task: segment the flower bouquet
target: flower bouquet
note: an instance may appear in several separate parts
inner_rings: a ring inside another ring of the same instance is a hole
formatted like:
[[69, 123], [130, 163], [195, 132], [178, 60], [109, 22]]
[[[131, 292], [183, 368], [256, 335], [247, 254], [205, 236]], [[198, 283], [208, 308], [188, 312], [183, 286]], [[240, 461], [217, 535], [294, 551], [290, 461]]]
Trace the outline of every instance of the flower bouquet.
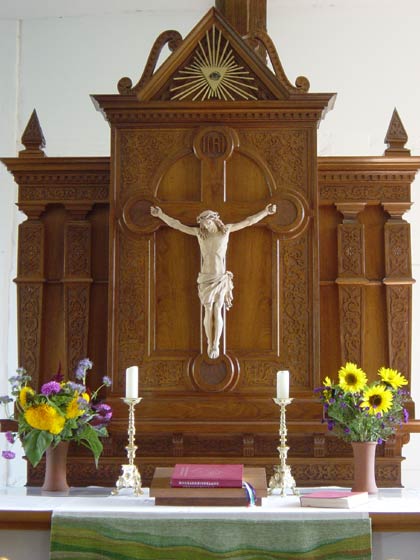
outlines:
[[333, 382], [329, 377], [325, 377], [322, 387], [315, 390], [319, 395], [324, 407], [324, 421], [328, 421], [328, 429], [340, 438], [349, 442], [375, 442], [380, 443], [392, 435], [401, 424], [408, 421], [408, 413], [403, 404], [410, 399], [409, 392], [403, 387], [409, 383], [402, 374], [394, 369], [382, 367], [378, 370], [379, 379], [369, 383], [365, 372], [354, 363], [348, 362], [338, 371], [338, 382]]
[[[75, 381], [64, 381], [63, 377], [60, 372], [48, 382], [42, 385], [39, 394], [30, 386], [31, 378], [23, 368], [18, 368], [16, 376], [9, 379], [12, 386], [12, 394], [15, 398], [15, 414], [7, 416], [17, 421], [17, 434], [8, 431], [5, 436], [9, 442], [14, 443], [16, 434], [21, 441], [26, 457], [34, 467], [38, 464], [47, 449], [65, 441], [74, 441], [87, 447], [93, 454], [96, 465], [104, 447], [99, 439], [108, 435], [107, 426], [112, 416], [111, 406], [97, 401], [98, 393], [103, 386], [110, 386], [111, 382], [105, 375], [100, 386], [93, 393], [86, 385], [86, 379], [87, 371], [92, 368], [92, 361], [85, 359], [80, 361], [75, 373]], [[0, 397], [0, 403], [7, 405], [14, 400], [8, 396]], [[2, 452], [2, 456], [7, 459], [14, 459], [14, 454], [11, 450]]]

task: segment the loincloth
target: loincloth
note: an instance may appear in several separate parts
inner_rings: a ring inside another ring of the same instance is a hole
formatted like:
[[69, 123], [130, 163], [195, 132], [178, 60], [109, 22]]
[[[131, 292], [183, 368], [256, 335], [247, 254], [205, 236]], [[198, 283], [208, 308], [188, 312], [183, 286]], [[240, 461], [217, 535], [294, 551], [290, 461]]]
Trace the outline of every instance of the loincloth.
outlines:
[[207, 305], [222, 301], [228, 310], [232, 306], [233, 296], [233, 274], [228, 271], [220, 274], [202, 273], [200, 272], [197, 279], [199, 297], [202, 305]]

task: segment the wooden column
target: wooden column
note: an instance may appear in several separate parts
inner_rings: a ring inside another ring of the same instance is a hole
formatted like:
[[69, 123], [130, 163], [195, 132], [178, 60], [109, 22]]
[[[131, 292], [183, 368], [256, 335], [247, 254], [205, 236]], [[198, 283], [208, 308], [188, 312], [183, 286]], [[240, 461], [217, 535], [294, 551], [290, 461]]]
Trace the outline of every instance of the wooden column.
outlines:
[[336, 281], [339, 287], [339, 301], [340, 337], [342, 362], [350, 361], [361, 365], [363, 358], [364, 318], [364, 284], [366, 280], [365, 275], [365, 249], [364, 226], [358, 222], [358, 214], [364, 210], [366, 203], [337, 203], [336, 207], [343, 216], [343, 223], [338, 226], [338, 277]]
[[70, 219], [66, 222], [64, 230], [64, 262], [63, 291], [65, 315], [65, 337], [67, 370], [72, 373], [77, 365], [78, 361], [88, 355], [89, 311], [90, 307], [90, 287], [92, 282], [91, 271], [91, 224], [85, 219], [90, 206], [84, 205], [69, 208]]
[[17, 285], [18, 324], [22, 326], [19, 330], [19, 364], [23, 366], [32, 377], [36, 385], [38, 381], [41, 367], [41, 347], [42, 325], [45, 280], [44, 261], [45, 233], [44, 225], [39, 218], [44, 208], [42, 205], [34, 207], [20, 207], [28, 216], [28, 220], [19, 225], [18, 250], [18, 275], [15, 281]]
[[414, 282], [411, 272], [411, 259], [410, 226], [401, 216], [410, 208], [411, 203], [395, 203], [389, 202], [381, 204], [390, 217], [384, 225], [385, 251], [385, 277], [383, 281], [386, 287], [386, 302], [388, 333], [388, 355], [390, 367], [397, 369], [405, 375], [409, 372], [411, 366], [409, 341], [411, 340], [411, 287]]

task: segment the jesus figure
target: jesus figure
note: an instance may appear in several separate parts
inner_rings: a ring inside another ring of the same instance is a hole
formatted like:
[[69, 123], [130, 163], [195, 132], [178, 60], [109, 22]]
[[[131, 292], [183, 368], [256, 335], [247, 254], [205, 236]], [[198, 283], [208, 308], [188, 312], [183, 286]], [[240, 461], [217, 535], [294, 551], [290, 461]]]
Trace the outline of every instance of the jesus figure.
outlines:
[[226, 256], [230, 232], [231, 233], [253, 225], [267, 216], [276, 213], [276, 205], [268, 204], [265, 209], [236, 223], [224, 225], [217, 212], [210, 210], [203, 211], [197, 218], [198, 227], [188, 226], [164, 213], [159, 207], [151, 207], [151, 214], [160, 219], [169, 226], [186, 234], [196, 236], [198, 240], [201, 253], [201, 269], [197, 278], [199, 299], [204, 308], [204, 328], [208, 345], [207, 351], [209, 358], [216, 359], [219, 355], [219, 343], [223, 328], [223, 305], [228, 309], [232, 306], [233, 293], [233, 274], [226, 270]]

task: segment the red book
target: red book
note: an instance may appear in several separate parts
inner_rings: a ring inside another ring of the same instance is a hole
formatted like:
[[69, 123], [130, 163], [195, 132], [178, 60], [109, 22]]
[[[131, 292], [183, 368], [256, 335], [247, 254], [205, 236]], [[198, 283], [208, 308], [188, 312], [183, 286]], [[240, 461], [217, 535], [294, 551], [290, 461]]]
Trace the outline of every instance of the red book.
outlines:
[[171, 487], [180, 487], [203, 488], [207, 487], [222, 488], [241, 488], [243, 477], [243, 464], [176, 464], [173, 470], [170, 483]]
[[361, 492], [326, 490], [328, 491], [319, 491], [302, 494], [300, 497], [301, 506], [309, 507], [351, 508], [365, 503], [369, 500], [369, 496], [367, 492]]

